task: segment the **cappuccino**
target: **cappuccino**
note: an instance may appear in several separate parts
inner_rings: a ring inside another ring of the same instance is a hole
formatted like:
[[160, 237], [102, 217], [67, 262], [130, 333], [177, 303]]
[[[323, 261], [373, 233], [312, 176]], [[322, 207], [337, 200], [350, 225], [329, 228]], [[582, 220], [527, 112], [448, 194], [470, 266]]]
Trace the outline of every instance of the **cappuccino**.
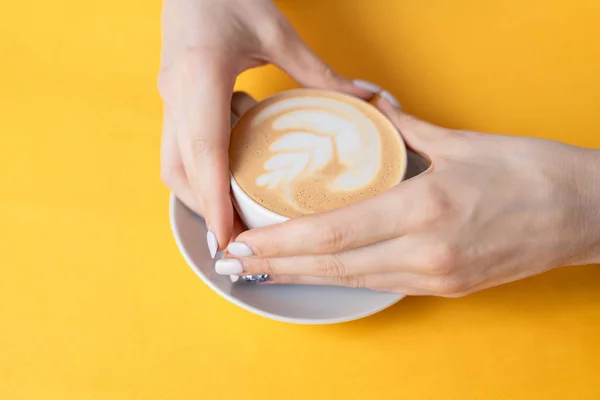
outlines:
[[273, 96], [255, 105], [238, 120], [232, 131], [230, 146], [230, 167], [233, 177], [242, 190], [256, 202], [265, 208], [286, 217], [294, 217], [331, 210], [358, 201], [366, 199], [389, 189], [399, 183], [403, 177], [406, 163], [406, 151], [400, 135], [390, 121], [372, 105], [360, 99], [342, 93], [309, 89], [295, 89]]

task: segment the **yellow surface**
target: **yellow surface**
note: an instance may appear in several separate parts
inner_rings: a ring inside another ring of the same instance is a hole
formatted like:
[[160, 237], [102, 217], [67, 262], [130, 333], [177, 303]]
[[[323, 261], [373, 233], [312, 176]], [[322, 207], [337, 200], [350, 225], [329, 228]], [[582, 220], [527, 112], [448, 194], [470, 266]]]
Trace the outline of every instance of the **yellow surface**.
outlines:
[[[197, 279], [177, 251], [167, 223], [168, 192], [159, 181], [159, 141], [162, 113], [155, 85], [159, 54], [159, 1], [2, 0], [0, 16], [0, 400], [239, 399], [600, 399], [600, 267], [564, 269], [461, 299], [412, 298], [374, 317], [337, 326], [311, 327], [284, 324], [257, 317], [221, 299]], [[447, 126], [552, 138], [590, 147], [600, 147], [600, 3], [596, 0], [549, 1], [413, 0], [283, 0], [283, 9], [306, 39], [339, 73], [376, 82], [395, 93], [410, 112]], [[238, 84], [260, 98], [294, 84], [272, 68], [247, 74]]]

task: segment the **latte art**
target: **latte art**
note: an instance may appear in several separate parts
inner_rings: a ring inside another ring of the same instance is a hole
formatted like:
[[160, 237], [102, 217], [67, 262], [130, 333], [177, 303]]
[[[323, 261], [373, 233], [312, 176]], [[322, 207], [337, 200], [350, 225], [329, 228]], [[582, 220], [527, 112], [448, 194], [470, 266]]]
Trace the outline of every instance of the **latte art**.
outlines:
[[376, 126], [359, 109], [333, 99], [306, 96], [308, 97], [287, 99], [265, 108], [252, 123], [252, 129], [270, 129], [282, 135], [268, 148], [273, 154], [264, 164], [265, 172], [256, 179], [257, 186], [266, 186], [270, 189], [281, 189], [288, 205], [296, 210], [306, 212], [294, 199], [292, 191], [299, 180], [321, 177], [320, 171], [335, 159], [342, 167], [338, 176], [329, 176], [325, 185], [328, 192], [353, 191], [366, 186], [376, 178], [381, 164], [381, 140]]
[[330, 209], [369, 197], [398, 183], [401, 177], [403, 160], [401, 139], [391, 124], [372, 107], [361, 100], [341, 94], [307, 90], [299, 90], [297, 96], [283, 95], [274, 97], [258, 105], [240, 119], [233, 130], [230, 151], [232, 172], [237, 182], [248, 195], [267, 208], [286, 216], [297, 216]]

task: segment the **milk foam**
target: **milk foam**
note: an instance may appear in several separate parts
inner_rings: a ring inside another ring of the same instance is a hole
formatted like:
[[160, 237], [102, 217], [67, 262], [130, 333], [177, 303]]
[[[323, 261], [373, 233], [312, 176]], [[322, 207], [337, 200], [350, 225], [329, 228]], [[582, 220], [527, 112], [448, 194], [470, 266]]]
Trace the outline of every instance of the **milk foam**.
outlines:
[[233, 128], [229, 147], [230, 167], [233, 177], [243, 191], [258, 204], [280, 215], [292, 217], [327, 211], [370, 198], [395, 186], [402, 180], [406, 161], [404, 146], [398, 132], [388, 119], [375, 108], [360, 99], [345, 94], [311, 89], [298, 89], [276, 95], [259, 103], [242, 115]]
[[332, 162], [336, 162], [343, 167], [337, 176], [328, 178], [326, 189], [333, 194], [358, 190], [371, 184], [376, 180], [381, 167], [381, 138], [376, 126], [361, 110], [350, 105], [330, 98], [305, 96], [296, 98], [284, 99], [265, 108], [255, 116], [252, 125], [257, 127], [269, 122], [271, 130], [282, 132], [277, 140], [268, 149], [272, 153], [263, 166], [265, 172], [256, 177], [256, 185], [280, 190], [288, 204], [295, 209], [302, 210], [293, 197], [293, 187], [300, 181], [319, 178], [323, 169]]

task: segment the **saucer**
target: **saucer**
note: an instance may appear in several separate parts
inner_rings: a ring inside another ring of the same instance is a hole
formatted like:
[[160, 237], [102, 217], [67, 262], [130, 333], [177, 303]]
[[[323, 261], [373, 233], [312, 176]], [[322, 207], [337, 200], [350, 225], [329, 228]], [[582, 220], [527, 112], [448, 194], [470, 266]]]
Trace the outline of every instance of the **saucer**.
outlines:
[[[211, 259], [206, 242], [207, 231], [204, 219], [189, 209], [172, 194], [170, 204], [170, 219], [172, 231], [178, 247], [187, 263], [201, 280], [215, 292], [227, 300], [252, 313], [278, 321], [300, 324], [334, 324], [364, 318], [389, 307], [403, 298], [401, 294], [381, 292], [363, 289], [323, 286], [301, 285], [264, 285], [242, 282], [232, 283], [228, 276], [220, 276], [214, 271], [215, 260]], [[416, 154], [409, 152], [408, 161], [407, 179], [415, 176], [427, 169], [427, 164]]]

